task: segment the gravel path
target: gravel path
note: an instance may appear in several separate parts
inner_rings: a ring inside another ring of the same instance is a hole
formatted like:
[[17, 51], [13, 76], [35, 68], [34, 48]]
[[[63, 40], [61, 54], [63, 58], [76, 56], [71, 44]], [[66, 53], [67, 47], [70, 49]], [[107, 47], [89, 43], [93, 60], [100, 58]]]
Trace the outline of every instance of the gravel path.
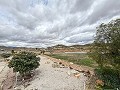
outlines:
[[2, 87], [3, 82], [7, 77], [7, 75], [9, 71], [9, 67], [8, 69], [6, 62], [0, 62], [0, 90]]
[[76, 71], [72, 69], [66, 68], [68, 67], [63, 68], [49, 59], [43, 56], [40, 56], [41, 60], [40, 63], [40, 67], [36, 70], [37, 74], [34, 79], [34, 80], [31, 81], [29, 86], [28, 86], [25, 88], [22, 86], [17, 87], [20, 88], [23, 90], [84, 90], [84, 82], [87, 78], [82, 74], [84, 73], [79, 73]]

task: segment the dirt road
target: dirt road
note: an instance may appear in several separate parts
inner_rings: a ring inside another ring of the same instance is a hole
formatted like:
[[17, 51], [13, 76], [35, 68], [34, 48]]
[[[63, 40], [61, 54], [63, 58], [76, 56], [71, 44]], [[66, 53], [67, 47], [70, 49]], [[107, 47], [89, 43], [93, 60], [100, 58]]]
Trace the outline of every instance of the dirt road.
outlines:
[[40, 66], [36, 71], [37, 73], [34, 79], [34, 81], [33, 79], [30, 83], [29, 81], [29, 87], [28, 85], [25, 89], [22, 85], [16, 88], [19, 88], [23, 90], [84, 90], [84, 82], [87, 78], [82, 74], [84, 73], [79, 73], [76, 71], [72, 69], [70, 69], [66, 67], [61, 66], [56, 63], [55, 63], [49, 59], [43, 56], [40, 56], [41, 60], [40, 61]]
[[7, 77], [7, 73], [9, 72], [9, 68], [8, 68], [6, 63], [4, 62], [0, 62], [0, 89], [2, 86], [3, 82]]

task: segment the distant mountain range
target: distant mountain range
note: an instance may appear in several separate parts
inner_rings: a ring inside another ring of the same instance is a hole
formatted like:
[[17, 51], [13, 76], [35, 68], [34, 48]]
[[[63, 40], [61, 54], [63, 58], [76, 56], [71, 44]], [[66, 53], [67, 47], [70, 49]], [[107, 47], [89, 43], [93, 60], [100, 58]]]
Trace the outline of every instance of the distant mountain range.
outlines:
[[55, 52], [68, 52], [81, 51], [88, 51], [91, 45], [92, 44], [80, 45], [74, 45], [68, 46], [60, 44], [57, 45], [45, 48], [34, 48], [20, 47], [10, 47], [4, 46], [0, 46], [0, 50], [16, 50], [17, 51], [22, 50], [35, 51], [33, 50], [37, 51], [42, 50], [50, 51], [51, 50]]

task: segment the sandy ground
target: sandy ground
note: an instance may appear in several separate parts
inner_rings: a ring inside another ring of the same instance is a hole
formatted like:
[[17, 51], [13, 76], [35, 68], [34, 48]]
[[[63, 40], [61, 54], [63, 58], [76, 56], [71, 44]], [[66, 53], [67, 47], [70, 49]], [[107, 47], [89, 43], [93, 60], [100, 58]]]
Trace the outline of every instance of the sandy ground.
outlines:
[[[22, 85], [17, 87], [17, 89], [26, 90], [84, 90], [84, 82], [85, 82], [87, 78], [82, 74], [84, 73], [79, 73], [76, 71], [72, 69], [66, 68], [68, 67], [62, 68], [62, 66], [59, 67], [58, 65], [56, 68], [56, 63], [55, 63], [49, 59], [43, 56], [40, 56], [41, 59], [40, 64], [41, 64], [39, 68], [36, 71], [37, 74], [36, 74], [34, 79], [30, 82], [29, 83], [30, 85], [25, 88]], [[75, 77], [75, 73], [77, 73], [76, 75]]]
[[[0, 61], [0, 90], [13, 90], [12, 85], [13, 87], [14, 82], [14, 78], [15, 74], [14, 75], [13, 70], [8, 67], [8, 63], [3, 59], [0, 59], [1, 63]], [[9, 58], [7, 59], [9, 59], [13, 58], [11, 57]]]
[[0, 62], [0, 88], [2, 86], [3, 82], [7, 77], [8, 71], [9, 73], [9, 68], [7, 66], [6, 62]]
[[8, 65], [4, 62], [0, 62], [0, 83], [2, 83], [2, 82], [6, 77], [7, 73], [9, 69], [7, 66]]

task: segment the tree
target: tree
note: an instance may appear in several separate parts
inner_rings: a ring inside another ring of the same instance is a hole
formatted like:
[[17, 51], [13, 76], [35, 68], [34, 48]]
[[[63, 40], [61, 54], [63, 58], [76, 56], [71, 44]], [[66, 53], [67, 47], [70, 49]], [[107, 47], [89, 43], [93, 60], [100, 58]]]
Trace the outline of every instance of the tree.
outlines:
[[[106, 70], [106, 72], [104, 72], [104, 74], [108, 72], [110, 74], [108, 71], [110, 69], [111, 69], [113, 73], [111, 74], [113, 74], [115, 70], [115, 74], [117, 71], [117, 76], [118, 78], [116, 80], [117, 84], [119, 82], [120, 85], [120, 19], [115, 19], [117, 20], [114, 20], [106, 24], [104, 24], [104, 23], [100, 25], [97, 29], [96, 35], [95, 38], [91, 52], [90, 56], [95, 60], [96, 60], [96, 61], [100, 67], [100, 70], [101, 68], [103, 73], [103, 70]], [[110, 79], [115, 81], [111, 81], [114, 82], [116, 81], [114, 80], [115, 78]], [[111, 82], [111, 86], [115, 86], [112, 84]], [[109, 69], [107, 68], [108, 66], [109, 68]], [[109, 78], [108, 82], [110, 80]]]
[[115, 68], [119, 70], [120, 66], [120, 19], [118, 19], [114, 21], [109, 22], [111, 23], [105, 24], [101, 24], [97, 29], [97, 31], [94, 43], [94, 47], [93, 54], [94, 52], [96, 56], [94, 57], [99, 65], [102, 67], [105, 66], [109, 64], [115, 67]]
[[40, 58], [35, 56], [37, 55], [31, 52], [21, 52], [13, 56], [12, 60], [10, 61], [8, 66], [11, 68], [13, 68], [14, 73], [15, 72], [19, 72], [21, 76], [22, 74], [23, 78], [26, 74], [30, 74], [32, 70], [34, 70], [39, 67], [40, 63], [39, 65]]

